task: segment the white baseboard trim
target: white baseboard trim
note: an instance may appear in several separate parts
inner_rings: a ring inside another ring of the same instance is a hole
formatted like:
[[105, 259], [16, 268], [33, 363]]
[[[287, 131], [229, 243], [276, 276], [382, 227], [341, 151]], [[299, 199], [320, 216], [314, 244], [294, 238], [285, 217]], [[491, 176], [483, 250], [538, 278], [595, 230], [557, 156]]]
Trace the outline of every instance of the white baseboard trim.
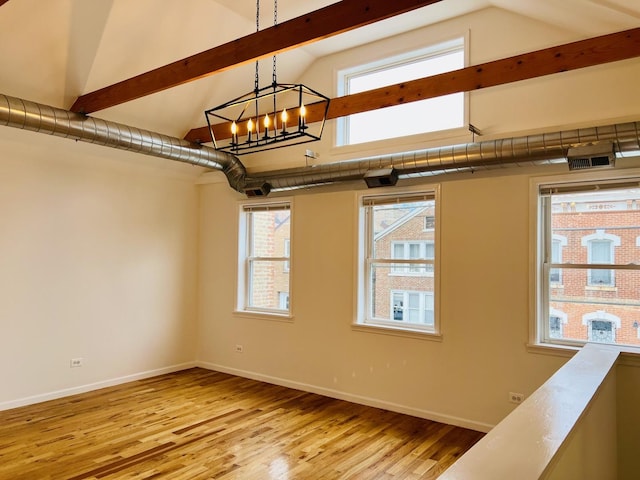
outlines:
[[202, 368], [229, 374], [241, 377], [321, 395], [333, 398], [404, 414], [474, 430], [487, 433], [495, 426], [484, 423], [449, 415], [406, 406], [369, 397], [351, 394], [336, 390], [293, 381], [278, 377], [274, 377], [254, 372], [224, 366], [207, 362], [197, 361], [196, 366]]
[[34, 404], [78, 394], [139, 380], [192, 368], [197, 366], [196, 362], [187, 362], [184, 363], [142, 372], [79, 386], [36, 395], [15, 400], [8, 401], [0, 403], [0, 411], [21, 407]]

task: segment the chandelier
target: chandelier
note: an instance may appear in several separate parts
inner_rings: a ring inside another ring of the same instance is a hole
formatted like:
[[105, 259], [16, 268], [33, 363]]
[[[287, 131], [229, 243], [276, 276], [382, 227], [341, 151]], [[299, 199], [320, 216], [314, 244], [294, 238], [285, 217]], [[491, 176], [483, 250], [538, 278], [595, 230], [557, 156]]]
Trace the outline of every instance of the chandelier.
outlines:
[[[236, 155], [241, 155], [320, 140], [329, 106], [329, 98], [302, 84], [282, 84], [277, 81], [276, 55], [273, 55], [273, 63], [272, 84], [260, 88], [259, 75], [259, 61], [255, 63], [254, 90], [218, 106], [205, 111], [205, 115], [213, 144], [215, 149], [229, 152]], [[259, 31], [259, 18], [260, 0], [256, 1], [256, 31]], [[274, 26], [277, 25], [277, 0], [274, 0]]]

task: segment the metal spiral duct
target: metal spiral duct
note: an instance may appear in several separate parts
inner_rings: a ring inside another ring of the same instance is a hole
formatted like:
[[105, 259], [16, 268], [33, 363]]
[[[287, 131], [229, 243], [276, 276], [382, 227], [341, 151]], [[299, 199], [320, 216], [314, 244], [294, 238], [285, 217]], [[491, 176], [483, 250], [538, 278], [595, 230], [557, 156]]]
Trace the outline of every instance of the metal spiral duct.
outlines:
[[640, 151], [640, 121], [619, 124], [562, 131], [434, 148], [408, 153], [375, 157], [360, 160], [266, 172], [252, 175], [252, 181], [269, 183], [273, 190], [285, 190], [332, 183], [362, 179], [366, 173], [375, 170], [394, 168], [400, 177], [406, 178], [476, 170], [500, 168], [517, 165], [540, 165], [565, 162], [569, 148], [579, 145], [612, 142], [616, 152]]
[[246, 173], [244, 166], [235, 156], [195, 143], [149, 131], [72, 112], [66, 110], [0, 94], [0, 125], [23, 129], [139, 153], [200, 166], [224, 172], [232, 188], [242, 192], [244, 186]]
[[0, 125], [29, 130], [182, 162], [221, 171], [225, 174], [231, 187], [240, 192], [265, 195], [270, 190], [287, 190], [363, 179], [368, 172], [381, 169], [393, 169], [401, 177], [405, 178], [484, 169], [498, 168], [523, 164], [530, 165], [550, 164], [566, 160], [568, 149], [574, 146], [612, 142], [614, 150], [621, 153], [640, 150], [640, 122], [634, 122], [570, 130], [426, 149], [419, 151], [394, 155], [387, 155], [337, 163], [257, 173], [248, 176], [245, 167], [237, 157], [199, 144], [168, 136], [0, 94]]

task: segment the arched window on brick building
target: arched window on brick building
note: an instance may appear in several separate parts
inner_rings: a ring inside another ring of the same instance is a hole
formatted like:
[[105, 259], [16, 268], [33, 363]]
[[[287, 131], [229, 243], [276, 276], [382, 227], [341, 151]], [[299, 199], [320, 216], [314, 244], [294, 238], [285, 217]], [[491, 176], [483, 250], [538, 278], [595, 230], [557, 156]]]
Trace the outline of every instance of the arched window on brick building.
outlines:
[[604, 311], [598, 311], [586, 314], [582, 317], [582, 324], [588, 326], [588, 341], [592, 342], [607, 343], [615, 343], [616, 330], [622, 327], [620, 318]]
[[548, 337], [551, 339], [559, 339], [563, 338], [563, 325], [567, 324], [568, 320], [567, 314], [560, 310], [551, 307], [549, 314], [549, 330]]

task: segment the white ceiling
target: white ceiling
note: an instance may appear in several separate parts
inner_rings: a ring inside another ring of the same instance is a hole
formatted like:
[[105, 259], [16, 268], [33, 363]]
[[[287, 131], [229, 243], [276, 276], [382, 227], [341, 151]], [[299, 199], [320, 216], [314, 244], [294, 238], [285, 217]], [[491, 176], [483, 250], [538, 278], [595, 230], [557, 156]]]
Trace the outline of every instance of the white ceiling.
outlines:
[[[0, 93], [68, 109], [78, 96], [249, 34], [255, 31], [255, 0], [10, 0], [0, 7]], [[634, 0], [444, 0], [436, 4], [283, 54], [278, 57], [278, 74], [281, 78], [296, 79], [319, 57], [489, 7], [497, 7], [575, 32], [576, 37], [584, 38], [636, 27], [640, 24], [640, 1]], [[247, 65], [95, 113], [99, 117], [179, 137], [204, 123], [203, 111], [253, 88], [253, 65]], [[336, 2], [332, 0], [278, 0], [278, 21], [282, 22]], [[273, 25], [273, 0], [261, 0], [261, 29]], [[261, 68], [268, 77], [271, 68], [269, 62], [261, 62]]]

